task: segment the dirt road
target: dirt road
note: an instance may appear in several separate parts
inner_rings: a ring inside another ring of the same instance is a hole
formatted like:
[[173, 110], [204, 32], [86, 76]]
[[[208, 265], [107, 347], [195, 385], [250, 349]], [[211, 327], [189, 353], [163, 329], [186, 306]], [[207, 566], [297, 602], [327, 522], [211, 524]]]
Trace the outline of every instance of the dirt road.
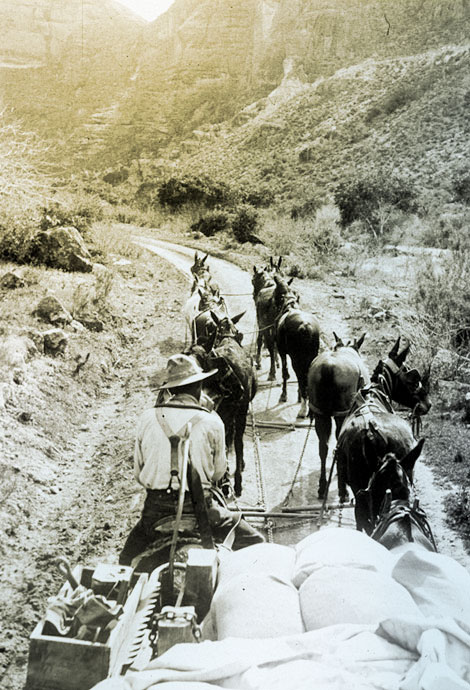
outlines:
[[[262, 473], [267, 508], [272, 510], [280, 507], [286, 498], [308, 434], [303, 460], [289, 502], [289, 506], [318, 505], [317, 492], [320, 468], [317, 437], [313, 429], [308, 433], [308, 422], [302, 422], [300, 429], [260, 429]], [[415, 482], [422, 506], [430, 518], [439, 550], [453, 557], [470, 570], [470, 559], [460, 538], [446, 525], [442, 493], [434, 483], [432, 471], [426, 465], [424, 456], [416, 465]], [[252, 297], [251, 275], [228, 262], [212, 257], [208, 261], [210, 269], [225, 295], [231, 314], [247, 310], [239, 326], [244, 335], [244, 344], [253, 348], [256, 329], [256, 317]], [[260, 390], [254, 401], [255, 418], [259, 420], [295, 424], [298, 409], [295, 376], [291, 370], [291, 384], [288, 388], [288, 404], [279, 404], [280, 388], [280, 371], [275, 386], [267, 382], [268, 360], [265, 356], [259, 378]], [[354, 333], [349, 332], [347, 305], [342, 297], [335, 297], [333, 292], [321, 294], [318, 285], [310, 281], [300, 281], [295, 285], [301, 296], [301, 303], [304, 308], [315, 303], [315, 312], [321, 315], [322, 331], [327, 334], [336, 331], [344, 337], [353, 337]], [[194, 259], [194, 250], [158, 240], [139, 237], [139, 243], [174, 264], [178, 269], [187, 274]], [[241, 505], [256, 506], [260, 499], [260, 488], [256, 473], [255, 450], [251, 433], [247, 434], [246, 453], [247, 460]], [[284, 543], [294, 543], [318, 527], [317, 516], [311, 521], [276, 520], [275, 540]], [[345, 506], [343, 510], [333, 508], [326, 513], [322, 525], [339, 525], [353, 527], [355, 523], [351, 506]], [[331, 485], [328, 502], [333, 506], [338, 505], [335, 473]], [[332, 437], [327, 467], [331, 464], [334, 441]]]

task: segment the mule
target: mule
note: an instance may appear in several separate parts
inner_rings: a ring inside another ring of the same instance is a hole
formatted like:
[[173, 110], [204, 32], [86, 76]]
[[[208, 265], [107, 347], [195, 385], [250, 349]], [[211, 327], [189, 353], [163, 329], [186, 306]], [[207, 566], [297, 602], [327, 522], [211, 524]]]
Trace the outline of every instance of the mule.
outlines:
[[204, 256], [200, 256], [196, 250], [195, 255], [194, 262], [190, 268], [190, 270], [193, 276], [198, 279], [201, 279], [205, 282], [206, 286], [214, 291], [218, 289], [218, 286], [211, 273], [206, 263], [209, 255], [207, 254]]
[[431, 406], [427, 390], [423, 383], [423, 379], [416, 369], [409, 369], [404, 363], [409, 350], [409, 345], [400, 352], [400, 339], [399, 337], [385, 361], [380, 360], [371, 378], [371, 384], [358, 392], [339, 434], [335, 454], [337, 465], [339, 500], [343, 503], [347, 498], [347, 484], [355, 496], [359, 490], [367, 487], [370, 478], [377, 468], [378, 459], [390, 452], [394, 453], [398, 459], [405, 457], [415, 445], [415, 440], [410, 424], [394, 412], [392, 401], [411, 409], [416, 418], [427, 413]]
[[184, 305], [182, 309], [185, 321], [186, 330], [185, 337], [185, 341], [188, 342], [188, 338], [193, 343], [194, 337], [194, 331], [193, 326], [195, 318], [200, 311], [201, 293], [209, 293], [209, 289], [203, 279], [195, 277], [192, 284], [190, 296]]
[[253, 292], [253, 297], [255, 304], [258, 329], [257, 341], [256, 364], [257, 369], [261, 369], [261, 352], [263, 343], [268, 351], [270, 359], [270, 367], [268, 377], [268, 381], [274, 381], [276, 377], [276, 366], [277, 354], [275, 324], [276, 318], [276, 307], [274, 301], [274, 293], [276, 285], [274, 279], [274, 275], [281, 276], [282, 255], [276, 264], [271, 256], [269, 266], [259, 268], [253, 265], [253, 274], [252, 278]]
[[328, 443], [331, 433], [333, 418], [335, 422], [335, 430], [337, 438], [357, 391], [370, 383], [368, 371], [359, 353], [365, 337], [365, 332], [362, 337], [352, 343], [345, 344], [334, 334], [336, 341], [335, 348], [321, 353], [312, 362], [308, 370], [307, 387], [310, 415], [314, 420], [316, 433], [319, 441], [319, 451], [321, 466], [318, 494], [319, 498], [324, 498], [327, 483], [326, 478], [326, 462], [328, 454]]
[[[206, 343], [210, 342], [217, 329], [213, 314], [217, 314], [218, 318], [222, 319], [228, 316], [225, 300], [221, 298], [218, 290], [214, 291], [204, 291], [199, 291], [200, 297], [199, 310], [193, 320], [191, 327], [192, 339], [192, 343], [200, 345], [204, 347]], [[245, 315], [245, 311], [231, 318], [234, 325]], [[237, 331], [237, 337], [239, 337], [241, 343], [242, 334]]]
[[408, 543], [413, 543], [428, 551], [437, 552], [437, 547], [432, 530], [425, 512], [420, 508], [418, 499], [414, 497], [410, 500], [392, 500], [391, 492], [387, 492], [379, 519], [371, 537], [390, 550], [397, 548]]
[[307, 378], [310, 365], [318, 354], [320, 341], [320, 326], [313, 314], [300, 309], [297, 294], [289, 288], [293, 280], [287, 281], [275, 275], [276, 286], [273, 297], [277, 313], [276, 328], [276, 342], [282, 365], [282, 390], [279, 402], [287, 402], [287, 382], [289, 378], [287, 363], [287, 356], [289, 356], [298, 382], [298, 400], [301, 404], [297, 417], [307, 417]]
[[219, 318], [217, 314], [213, 312], [212, 316], [217, 329], [203, 348], [199, 347], [193, 348], [193, 352], [203, 369], [207, 371], [217, 367], [218, 371], [207, 383], [209, 395], [215, 400], [216, 409], [224, 424], [228, 452], [233, 446], [235, 451], [236, 465], [234, 479], [234, 491], [237, 498], [242, 492], [242, 474], [245, 466], [243, 437], [250, 404], [256, 394], [257, 386], [257, 381], [252, 359], [239, 342], [240, 336], [235, 325], [235, 320], [228, 317]]
[[413, 495], [413, 472], [415, 464], [421, 453], [424, 442], [422, 438], [411, 451], [399, 461], [394, 453], [388, 453], [378, 461], [378, 467], [369, 480], [367, 488], [357, 491], [355, 503], [355, 516], [357, 529], [371, 535], [377, 523], [385, 497], [389, 491], [392, 500], [410, 501]]

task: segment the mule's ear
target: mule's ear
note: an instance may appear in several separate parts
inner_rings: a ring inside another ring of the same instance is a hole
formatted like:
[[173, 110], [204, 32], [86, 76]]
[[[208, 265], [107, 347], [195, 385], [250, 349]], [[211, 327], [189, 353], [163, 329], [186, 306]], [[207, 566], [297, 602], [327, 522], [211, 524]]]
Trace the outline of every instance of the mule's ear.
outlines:
[[392, 349], [389, 353], [388, 356], [391, 358], [389, 359], [395, 360], [398, 354], [400, 343], [400, 337], [398, 337], [398, 338], [394, 345]]
[[216, 313], [215, 312], [211, 310], [210, 312], [212, 319], [216, 325], [218, 327], [220, 324], [220, 319]]
[[205, 263], [208, 258], [209, 255], [207, 254], [202, 258], [201, 263]]
[[417, 444], [405, 457], [400, 460], [400, 463], [403, 469], [410, 478], [411, 478], [414, 467], [416, 462], [422, 451], [425, 440], [423, 437]]
[[287, 282], [287, 286], [288, 284], [289, 286], [293, 283], [294, 277], [290, 278]]
[[194, 261], [197, 262], [199, 261], [199, 256], [197, 251], [196, 249], [195, 254]]
[[409, 352], [410, 348], [410, 344], [408, 344], [400, 354], [396, 357], [395, 361], [398, 366], [401, 366], [404, 362]]
[[273, 269], [275, 268], [274, 261], [273, 262], [273, 258], [274, 257], [270, 256], [270, 268]]
[[362, 336], [356, 341], [354, 341], [353, 348], [357, 351], [359, 351], [365, 339], [366, 335], [365, 331]]
[[231, 320], [234, 325], [239, 322], [246, 312], [246, 310], [242, 312], [231, 318]]
[[333, 335], [334, 337], [336, 342], [336, 346], [340, 347], [344, 347], [344, 344], [341, 338], [334, 332], [333, 331]]
[[282, 254], [279, 258], [277, 265], [277, 270], [280, 270], [281, 265], [283, 257], [282, 258]]

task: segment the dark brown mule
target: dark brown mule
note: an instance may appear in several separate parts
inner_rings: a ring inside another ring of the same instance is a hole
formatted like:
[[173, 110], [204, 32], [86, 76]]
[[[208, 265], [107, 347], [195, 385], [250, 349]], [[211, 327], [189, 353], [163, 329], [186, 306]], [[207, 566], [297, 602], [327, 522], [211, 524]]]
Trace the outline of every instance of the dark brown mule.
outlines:
[[377, 460], [390, 452], [394, 453], [398, 459], [405, 457], [416, 444], [410, 424], [394, 412], [391, 400], [412, 410], [415, 417], [426, 414], [430, 408], [431, 404], [422, 378], [416, 369], [408, 369], [404, 363], [409, 350], [409, 346], [400, 352], [400, 337], [394, 346], [385, 360], [379, 362], [371, 378], [371, 384], [358, 393], [339, 433], [335, 456], [337, 463], [339, 499], [344, 502], [347, 498], [347, 489], [346, 484], [350, 486], [355, 496], [359, 490], [367, 487], [370, 478], [377, 468]]
[[[199, 311], [194, 318], [191, 329], [192, 335], [192, 343], [205, 347], [208, 342], [211, 342], [212, 338], [216, 331], [217, 325], [214, 319], [214, 314], [216, 314], [219, 320], [228, 316], [225, 300], [220, 297], [218, 289], [214, 292], [210, 290], [201, 290], [200, 294]], [[236, 325], [245, 313], [245, 311], [232, 318], [232, 323]], [[242, 334], [237, 331], [241, 343]]]
[[274, 279], [274, 275], [282, 275], [281, 270], [282, 257], [280, 257], [276, 265], [271, 256], [269, 266], [259, 268], [254, 265], [253, 270], [252, 284], [253, 286], [253, 297], [255, 304], [258, 329], [257, 343], [256, 366], [259, 370], [261, 366], [261, 352], [263, 343], [269, 352], [270, 360], [270, 368], [268, 378], [269, 382], [275, 380], [276, 372], [276, 364], [277, 354], [275, 324], [277, 314], [274, 299], [274, 293], [276, 285]]
[[317, 355], [319, 350], [320, 336], [320, 326], [313, 314], [300, 309], [297, 294], [289, 288], [292, 280], [288, 282], [275, 275], [276, 287], [274, 293], [274, 301], [278, 317], [276, 323], [276, 339], [278, 351], [282, 361], [282, 390], [279, 402], [287, 402], [287, 381], [289, 377], [287, 365], [287, 356], [289, 356], [298, 381], [298, 400], [301, 404], [297, 417], [307, 417], [307, 376], [310, 365]]
[[216, 409], [222, 419], [225, 429], [227, 450], [234, 446], [236, 461], [234, 484], [235, 495], [240, 497], [242, 490], [242, 473], [245, 465], [243, 439], [249, 406], [256, 393], [257, 385], [255, 372], [252, 359], [240, 344], [240, 335], [234, 324], [234, 320], [227, 317], [220, 319], [214, 312], [212, 316], [216, 325], [216, 330], [212, 337], [211, 341], [207, 343], [204, 350], [200, 347], [193, 348], [193, 353], [198, 359], [204, 370], [218, 369], [218, 373], [208, 381], [210, 395], [216, 402]]
[[365, 338], [365, 334], [358, 340], [346, 345], [335, 335], [336, 343], [335, 348], [321, 353], [312, 361], [308, 373], [307, 387], [310, 412], [310, 417], [314, 419], [315, 427], [319, 442], [319, 452], [321, 463], [321, 470], [318, 493], [319, 498], [324, 498], [326, 487], [326, 462], [328, 454], [328, 443], [331, 433], [333, 417], [335, 421], [337, 437], [341, 429], [343, 422], [349, 411], [354, 398], [358, 390], [369, 383], [369, 374], [365, 365], [359, 354], [359, 350]]
[[413, 472], [415, 464], [422, 450], [425, 439], [421, 439], [415, 447], [399, 461], [394, 453], [389, 453], [379, 460], [377, 469], [372, 475], [366, 489], [359, 490], [355, 499], [355, 516], [357, 529], [370, 535], [374, 530], [382, 508], [385, 497], [389, 491], [392, 500], [410, 501], [413, 496]]
[[408, 543], [414, 543], [426, 550], [436, 552], [438, 551], [432, 531], [425, 512], [420, 508], [418, 499], [413, 497], [407, 500], [392, 500], [391, 492], [387, 492], [376, 527], [370, 536], [390, 550], [394, 549]]

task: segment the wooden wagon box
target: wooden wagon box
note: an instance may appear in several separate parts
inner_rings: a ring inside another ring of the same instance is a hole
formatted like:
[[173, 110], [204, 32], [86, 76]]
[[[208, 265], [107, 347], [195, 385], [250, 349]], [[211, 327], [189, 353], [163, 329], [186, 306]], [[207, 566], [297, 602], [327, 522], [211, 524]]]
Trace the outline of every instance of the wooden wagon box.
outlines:
[[[121, 614], [115, 627], [110, 633], [108, 640], [104, 643], [93, 642], [71, 638], [43, 634], [44, 619], [38, 623], [30, 637], [27, 678], [25, 690], [88, 690], [100, 681], [112, 675], [119, 675], [127, 646], [131, 644], [129, 633], [134, 615], [138, 606], [143, 588], [148, 578], [148, 574], [134, 574], [131, 579], [129, 592]], [[89, 589], [94, 568], [78, 566], [73, 571], [76, 581]], [[67, 581], [60, 590], [60, 594], [65, 594], [71, 590]]]

